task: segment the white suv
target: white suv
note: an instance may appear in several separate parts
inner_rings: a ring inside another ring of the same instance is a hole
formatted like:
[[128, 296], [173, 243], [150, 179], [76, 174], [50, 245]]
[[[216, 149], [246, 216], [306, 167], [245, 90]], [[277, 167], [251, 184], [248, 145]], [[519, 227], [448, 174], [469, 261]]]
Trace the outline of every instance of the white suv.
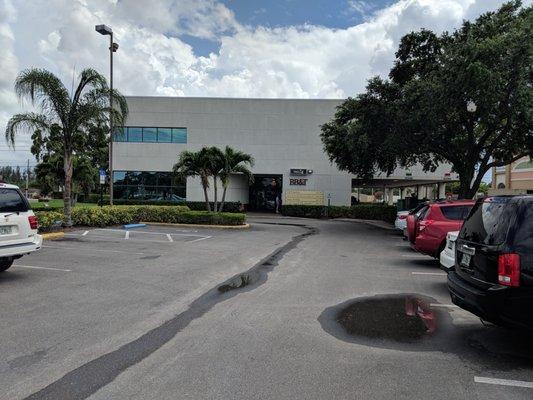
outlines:
[[7, 270], [12, 264], [14, 260], [32, 252], [40, 249], [42, 245], [42, 236], [37, 233], [38, 225], [37, 219], [30, 207], [28, 201], [17, 186], [3, 183], [0, 183], [0, 272]]

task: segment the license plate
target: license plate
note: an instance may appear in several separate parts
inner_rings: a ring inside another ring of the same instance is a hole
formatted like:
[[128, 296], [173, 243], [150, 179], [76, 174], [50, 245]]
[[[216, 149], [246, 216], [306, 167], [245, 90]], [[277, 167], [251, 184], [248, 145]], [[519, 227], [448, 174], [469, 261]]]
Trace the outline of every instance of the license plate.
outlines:
[[471, 259], [471, 256], [472, 255], [463, 253], [461, 260], [461, 265], [464, 266], [468, 267], [470, 263]]
[[0, 226], [0, 235], [8, 235], [12, 233], [12, 226]]

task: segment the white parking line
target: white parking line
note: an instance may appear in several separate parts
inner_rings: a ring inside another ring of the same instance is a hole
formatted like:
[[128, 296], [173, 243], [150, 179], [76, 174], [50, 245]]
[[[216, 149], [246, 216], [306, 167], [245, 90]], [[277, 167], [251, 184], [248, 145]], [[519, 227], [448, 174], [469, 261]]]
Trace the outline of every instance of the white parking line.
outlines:
[[412, 275], [423, 275], [440, 276], [447, 276], [447, 274], [446, 273], [434, 272], [411, 272]]
[[431, 257], [426, 255], [414, 253], [412, 254], [403, 254], [400, 256], [405, 257], [414, 258], [412, 257], [418, 258], [431, 259]]
[[430, 307], [434, 307], [449, 308], [459, 308], [459, 307], [453, 304], [446, 304], [434, 303], [430, 303]]
[[474, 382], [479, 383], [483, 383], [497, 385], [509, 386], [529, 388], [533, 388], [533, 382], [522, 381], [516, 380], [511, 380], [492, 378], [484, 377], [480, 377], [474, 376]]
[[211, 238], [213, 236], [205, 236], [207, 237], [203, 237], [190, 241], [187, 242], [190, 243], [191, 243], [200, 241]]
[[[155, 235], [165, 235], [168, 233], [166, 232], [153, 232], [149, 231], [135, 230], [134, 233], [139, 233]], [[183, 236], [200, 237], [204, 237], [206, 236], [198, 234], [180, 233], [170, 233], [174, 236]], [[120, 232], [124, 232], [124, 230], [120, 229], [103, 229], [97, 228], [99, 229], [94, 229], [97, 230], [103, 231]]]
[[84, 231], [85, 232], [81, 235], [84, 236], [85, 236], [90, 232], [88, 230]]
[[173, 242], [173, 240], [170, 234], [166, 234], [167, 238], [169, 242]]
[[125, 234], [125, 235], [124, 239], [127, 240], [129, 239], [130, 232], [128, 229]]
[[70, 272], [73, 270], [67, 269], [63, 269], [48, 267], [29, 266], [25, 265], [20, 265], [14, 264], [13, 267], [23, 268], [32, 269], [37, 269], [48, 270], [66, 272]]
[[93, 252], [109, 252], [120, 253], [138, 255], [142, 255], [147, 254], [142, 252], [137, 252], [123, 251], [117, 250], [97, 249], [91, 248], [77, 247], [57, 246], [43, 245], [42, 247], [44, 248], [61, 249], [84, 250], [92, 253]]

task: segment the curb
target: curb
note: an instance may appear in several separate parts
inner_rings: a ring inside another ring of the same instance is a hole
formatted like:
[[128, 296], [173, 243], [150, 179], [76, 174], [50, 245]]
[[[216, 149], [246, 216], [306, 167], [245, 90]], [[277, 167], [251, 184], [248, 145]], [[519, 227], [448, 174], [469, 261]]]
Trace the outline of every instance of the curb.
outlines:
[[217, 225], [195, 224], [172, 223], [151, 222], [140, 222], [147, 225], [162, 226], [189, 227], [204, 228], [227, 229], [246, 229], [250, 228], [250, 224], [247, 223], [243, 225]]
[[333, 221], [347, 222], [351, 223], [355, 223], [366, 224], [366, 225], [376, 227], [385, 230], [396, 232], [401, 232], [395, 228], [393, 224], [388, 225], [390, 224], [383, 222], [385, 221], [379, 222], [378, 221], [380, 220], [366, 220], [360, 219], [340, 218], [334, 218]]
[[45, 233], [41, 234], [43, 240], [53, 240], [63, 238], [65, 234], [64, 232], [55, 232], [51, 233]]

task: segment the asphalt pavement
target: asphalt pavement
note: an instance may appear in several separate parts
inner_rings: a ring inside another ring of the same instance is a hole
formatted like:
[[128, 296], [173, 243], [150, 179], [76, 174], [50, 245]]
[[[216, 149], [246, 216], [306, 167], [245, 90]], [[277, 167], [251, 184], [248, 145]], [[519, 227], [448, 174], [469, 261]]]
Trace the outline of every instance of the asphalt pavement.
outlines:
[[[150, 227], [127, 234], [119, 229], [74, 231], [61, 241], [46, 242], [42, 252], [21, 258], [13, 268], [0, 276], [0, 355], [0, 399], [221, 399], [533, 399], [533, 345], [529, 337], [481, 323], [479, 319], [451, 304], [446, 287], [446, 277], [433, 259], [412, 252], [398, 233], [356, 222], [257, 218], [249, 230], [181, 229]], [[410, 312], [425, 316], [424, 323], [413, 324], [405, 315]], [[350, 334], [339, 322], [341, 314], [354, 330]]]

